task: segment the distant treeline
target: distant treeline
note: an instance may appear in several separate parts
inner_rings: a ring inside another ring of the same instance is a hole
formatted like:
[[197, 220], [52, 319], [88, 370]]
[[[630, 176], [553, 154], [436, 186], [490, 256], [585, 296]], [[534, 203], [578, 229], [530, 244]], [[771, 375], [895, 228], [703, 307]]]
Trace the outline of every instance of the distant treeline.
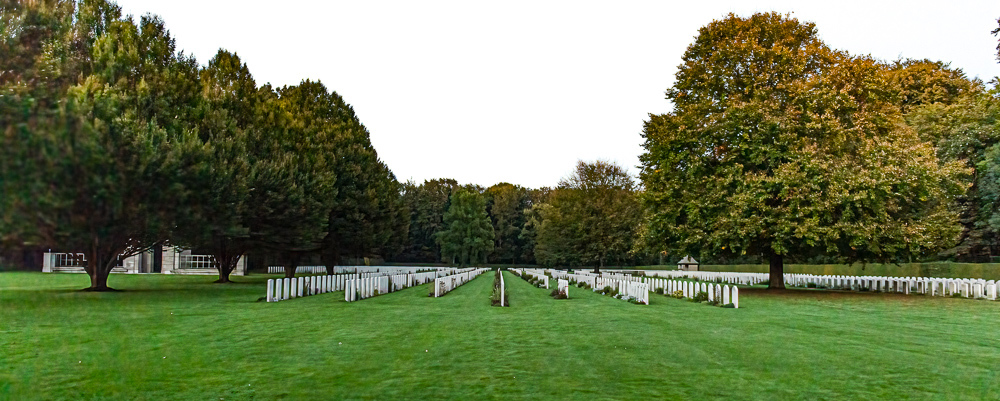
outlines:
[[237, 53], [221, 50], [203, 65], [178, 49], [163, 20], [151, 14], [135, 19], [107, 0], [2, 2], [0, 32], [0, 246], [9, 257], [13, 249], [83, 252], [93, 290], [107, 290], [107, 276], [120, 258], [166, 244], [192, 248], [215, 256], [224, 283], [240, 258], [285, 265], [290, 276], [301, 263], [337, 264], [376, 261], [407, 263], [497, 263], [578, 266], [669, 264], [688, 253], [705, 263], [765, 263], [779, 273], [783, 263], [906, 262], [936, 260], [987, 261], [1000, 252], [1000, 98], [996, 78], [986, 84], [939, 60], [882, 61], [829, 48], [821, 41], [813, 24], [775, 13], [727, 17], [707, 24], [684, 54], [674, 85], [665, 92], [675, 110], [646, 120], [638, 181], [620, 166], [602, 161], [582, 162], [553, 188], [528, 189], [504, 182], [485, 188], [445, 179], [401, 183], [375, 153], [368, 130], [343, 97], [309, 78], [293, 86], [259, 85]]

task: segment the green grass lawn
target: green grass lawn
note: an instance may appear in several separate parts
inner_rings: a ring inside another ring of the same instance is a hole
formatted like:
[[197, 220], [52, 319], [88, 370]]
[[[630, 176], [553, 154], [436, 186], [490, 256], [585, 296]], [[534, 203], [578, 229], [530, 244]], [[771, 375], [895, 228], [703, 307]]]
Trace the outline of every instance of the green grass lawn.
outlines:
[[569, 300], [556, 300], [509, 273], [505, 275], [511, 308], [489, 307], [492, 274], [486, 274], [439, 299], [427, 298], [428, 285], [348, 304], [340, 292], [274, 303], [254, 302], [264, 294], [264, 275], [237, 279], [242, 284], [216, 285], [209, 276], [113, 275], [109, 284], [126, 292], [90, 293], [76, 291], [88, 284], [86, 276], [69, 274], [5, 273], [0, 274], [0, 399], [243, 400], [304, 399], [569, 399], [594, 400], [735, 399], [853, 400], [858, 399], [999, 399], [1000, 391], [1000, 302], [898, 295], [800, 290], [772, 293], [756, 289], [741, 290], [741, 309], [724, 309], [651, 294], [651, 306], [635, 305], [572, 287]]

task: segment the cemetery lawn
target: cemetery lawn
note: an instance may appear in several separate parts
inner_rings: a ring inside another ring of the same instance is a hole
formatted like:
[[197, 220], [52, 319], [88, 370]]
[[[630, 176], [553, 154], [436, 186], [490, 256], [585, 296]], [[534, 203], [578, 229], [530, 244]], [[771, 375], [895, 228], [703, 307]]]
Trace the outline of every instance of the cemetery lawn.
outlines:
[[1000, 302], [899, 295], [800, 290], [772, 293], [754, 289], [741, 290], [741, 309], [724, 309], [651, 294], [651, 306], [635, 305], [572, 287], [569, 300], [555, 300], [512, 274], [505, 273], [511, 308], [488, 306], [493, 274], [487, 273], [439, 299], [427, 298], [427, 285], [352, 303], [344, 302], [342, 292], [273, 303], [255, 302], [264, 295], [264, 276], [236, 277], [233, 285], [210, 284], [216, 276], [112, 275], [109, 285], [126, 291], [114, 293], [79, 292], [88, 285], [87, 276], [72, 274], [0, 273], [0, 400], [66, 399], [155, 400], [395, 399], [514, 399], [645, 400], [678, 399], [842, 400], [887, 399], [979, 400], [1000, 398]]

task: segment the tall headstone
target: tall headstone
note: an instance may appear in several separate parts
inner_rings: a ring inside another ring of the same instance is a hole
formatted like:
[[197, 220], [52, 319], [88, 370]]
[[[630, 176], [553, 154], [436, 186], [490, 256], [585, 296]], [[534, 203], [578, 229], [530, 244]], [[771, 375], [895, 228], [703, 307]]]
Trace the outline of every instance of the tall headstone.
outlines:
[[566, 295], [567, 299], [568, 298], [568, 294], [569, 282], [568, 280], [560, 279], [557, 282], [558, 287], [556, 289]]

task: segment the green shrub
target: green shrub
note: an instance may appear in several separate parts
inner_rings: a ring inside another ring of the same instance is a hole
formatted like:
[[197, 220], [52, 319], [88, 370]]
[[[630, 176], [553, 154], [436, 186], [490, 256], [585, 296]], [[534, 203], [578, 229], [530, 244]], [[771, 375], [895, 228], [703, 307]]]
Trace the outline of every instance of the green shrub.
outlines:
[[559, 291], [558, 289], [554, 289], [550, 294], [554, 299], [568, 299], [568, 297], [565, 291]]
[[817, 286], [817, 284], [812, 282], [808, 282], [806, 286], [808, 288], [816, 288]]
[[681, 290], [676, 290], [670, 295], [673, 297], [678, 299], [682, 299], [684, 298], [683, 291]]
[[664, 293], [664, 289], [661, 287], [657, 287], [654, 291], [656, 294], [663, 295]]
[[708, 301], [708, 293], [705, 291], [699, 291], [694, 297], [692, 300], [694, 302], [701, 302]]

